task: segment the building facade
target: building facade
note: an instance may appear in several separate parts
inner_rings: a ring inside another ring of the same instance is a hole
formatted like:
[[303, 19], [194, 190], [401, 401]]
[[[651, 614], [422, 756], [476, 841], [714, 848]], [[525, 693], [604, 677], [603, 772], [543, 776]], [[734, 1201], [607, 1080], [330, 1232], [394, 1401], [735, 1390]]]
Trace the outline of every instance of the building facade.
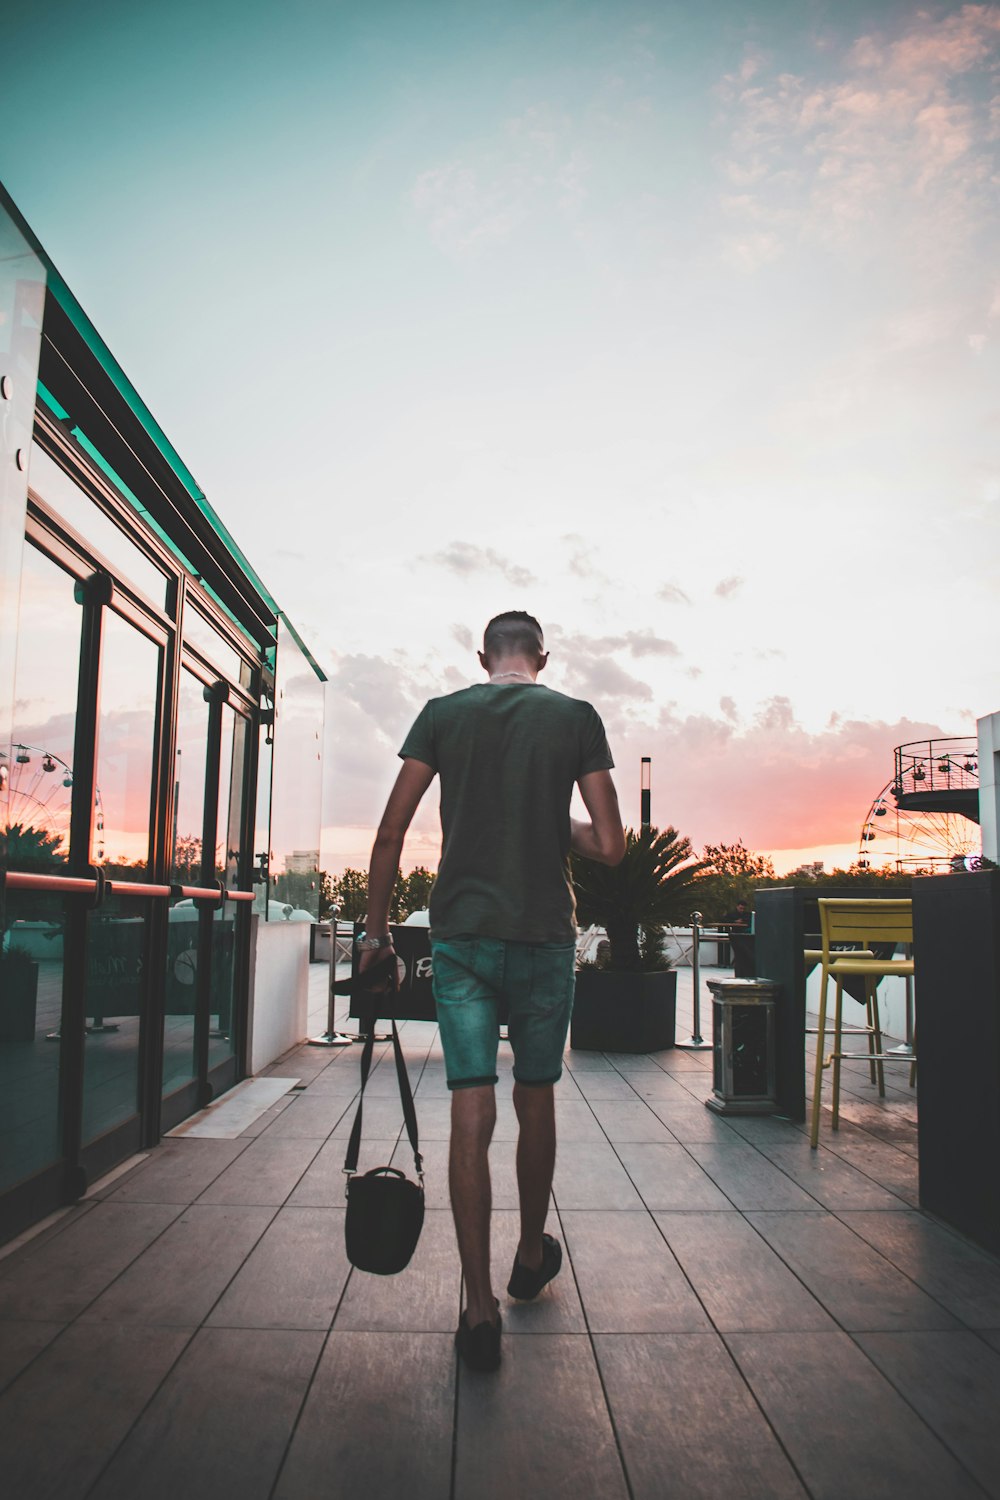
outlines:
[[310, 922], [318, 914], [323, 674], [218, 517], [8, 196], [0, 189], [0, 1126], [0, 1239], [79, 1197], [93, 1181], [303, 1036]]

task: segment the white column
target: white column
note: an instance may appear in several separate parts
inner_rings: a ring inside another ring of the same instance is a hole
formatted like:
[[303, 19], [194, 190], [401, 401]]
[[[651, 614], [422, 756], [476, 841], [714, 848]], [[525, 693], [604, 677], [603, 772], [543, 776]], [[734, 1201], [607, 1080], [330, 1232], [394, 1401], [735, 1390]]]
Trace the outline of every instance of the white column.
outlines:
[[977, 720], [978, 748], [979, 804], [983, 855], [1000, 865], [1000, 763], [1000, 711]]

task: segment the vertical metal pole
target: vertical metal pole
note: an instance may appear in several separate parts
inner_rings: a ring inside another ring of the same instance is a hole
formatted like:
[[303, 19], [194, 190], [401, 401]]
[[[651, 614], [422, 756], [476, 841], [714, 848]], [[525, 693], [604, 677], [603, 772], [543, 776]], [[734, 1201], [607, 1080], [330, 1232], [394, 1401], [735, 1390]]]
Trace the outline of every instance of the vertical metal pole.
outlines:
[[331, 946], [328, 988], [328, 1006], [326, 1030], [318, 1036], [307, 1040], [309, 1045], [324, 1047], [337, 1047], [350, 1044], [355, 1038], [351, 1035], [337, 1031], [335, 1023], [335, 1012], [336, 998], [334, 988], [336, 980], [338, 923], [339, 907], [335, 902], [332, 907], [330, 919], [331, 933]]
[[693, 998], [693, 1018], [692, 1035], [687, 1041], [676, 1043], [677, 1047], [689, 1050], [710, 1050], [712, 1043], [704, 1041], [700, 1031], [700, 948], [702, 912], [696, 911], [691, 914], [692, 945], [691, 956]]
[[641, 796], [641, 828], [646, 831], [651, 825], [651, 758], [645, 755], [641, 760], [640, 790]]

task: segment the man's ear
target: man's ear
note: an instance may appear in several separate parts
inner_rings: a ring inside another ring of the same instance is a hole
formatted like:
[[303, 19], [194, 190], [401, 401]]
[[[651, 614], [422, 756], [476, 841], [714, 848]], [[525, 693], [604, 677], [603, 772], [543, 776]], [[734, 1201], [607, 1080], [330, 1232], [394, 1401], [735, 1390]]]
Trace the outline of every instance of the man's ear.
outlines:
[[538, 667], [538, 671], [541, 672], [545, 667], [549, 658], [549, 652], [539, 652]]
[[486, 671], [489, 675], [490, 669], [487, 657], [481, 650], [477, 652], [478, 659], [484, 671]]

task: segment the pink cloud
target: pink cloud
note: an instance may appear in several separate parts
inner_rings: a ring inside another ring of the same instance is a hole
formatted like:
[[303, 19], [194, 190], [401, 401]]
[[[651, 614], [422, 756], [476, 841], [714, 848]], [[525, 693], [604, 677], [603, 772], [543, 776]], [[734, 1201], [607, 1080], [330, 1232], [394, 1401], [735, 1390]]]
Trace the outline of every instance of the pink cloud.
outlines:
[[635, 794], [628, 777], [633, 766], [637, 786], [640, 755], [653, 757], [653, 821], [674, 824], [697, 845], [742, 837], [750, 848], [769, 849], [855, 843], [870, 803], [892, 777], [895, 745], [950, 732], [938, 725], [901, 719], [895, 723], [832, 720], [825, 729], [812, 733], [797, 723], [790, 701], [776, 697], [761, 707], [752, 723], [739, 727], [723, 705], [724, 719], [701, 714], [682, 717], [665, 710], [657, 730], [612, 737], [619, 790], [628, 818]]

